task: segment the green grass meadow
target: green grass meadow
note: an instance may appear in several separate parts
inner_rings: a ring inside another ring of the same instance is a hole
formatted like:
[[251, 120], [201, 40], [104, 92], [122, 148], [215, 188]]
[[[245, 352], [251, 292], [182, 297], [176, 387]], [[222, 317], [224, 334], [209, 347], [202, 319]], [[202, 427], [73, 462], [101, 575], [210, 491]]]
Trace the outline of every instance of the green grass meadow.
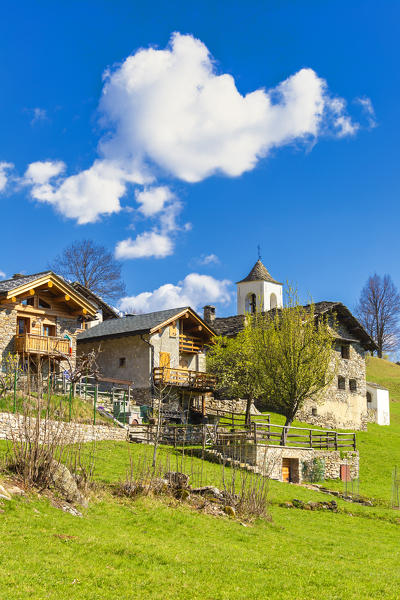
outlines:
[[[357, 436], [361, 459], [360, 493], [378, 499], [376, 506], [367, 507], [338, 500], [339, 512], [315, 512], [283, 508], [280, 503], [297, 498], [305, 501], [328, 500], [329, 496], [299, 486], [271, 481], [270, 486], [270, 520], [259, 520], [246, 526], [235, 520], [206, 515], [172, 499], [140, 498], [134, 501], [112, 496], [109, 486], [125, 478], [131, 458], [136, 459], [151, 455], [152, 447], [118, 442], [97, 443], [95, 480], [100, 484], [83, 518], [75, 517], [53, 507], [47, 498], [34, 495], [2, 503], [0, 517], [0, 600], [22, 599], [121, 600], [139, 599], [216, 600], [367, 600], [400, 599], [400, 512], [390, 508], [392, 468], [400, 463], [400, 368], [375, 359], [368, 364], [368, 378], [390, 388], [393, 380], [390, 427], [368, 426], [368, 432], [360, 432]], [[221, 466], [188, 456], [184, 458], [171, 449], [161, 448], [160, 457], [170, 456], [171, 468], [182, 465], [202, 474], [203, 483], [221, 485]], [[7, 444], [0, 441], [0, 456], [6, 452]]]

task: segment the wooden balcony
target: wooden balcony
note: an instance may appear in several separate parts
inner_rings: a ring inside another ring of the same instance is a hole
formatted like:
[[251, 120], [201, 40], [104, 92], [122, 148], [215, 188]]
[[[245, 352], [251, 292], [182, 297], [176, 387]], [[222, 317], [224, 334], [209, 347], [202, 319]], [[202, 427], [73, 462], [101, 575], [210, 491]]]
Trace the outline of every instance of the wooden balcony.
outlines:
[[57, 356], [61, 357], [60, 354], [69, 355], [69, 340], [64, 338], [49, 336], [42, 336], [28, 333], [21, 335], [16, 335], [16, 351], [22, 353], [26, 353]]
[[179, 351], [189, 353], [197, 353], [202, 351], [204, 344], [201, 338], [194, 337], [181, 334], [179, 337]]
[[157, 367], [153, 369], [153, 380], [155, 385], [167, 385], [202, 391], [205, 391], [214, 389], [216, 382], [215, 376], [208, 373], [182, 369], [175, 369], [167, 367]]

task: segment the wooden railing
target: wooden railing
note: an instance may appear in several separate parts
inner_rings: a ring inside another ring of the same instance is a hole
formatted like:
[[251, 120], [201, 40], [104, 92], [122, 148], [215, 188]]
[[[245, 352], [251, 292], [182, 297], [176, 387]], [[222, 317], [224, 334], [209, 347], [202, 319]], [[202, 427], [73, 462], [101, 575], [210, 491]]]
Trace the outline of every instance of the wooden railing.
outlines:
[[204, 344], [202, 338], [193, 337], [182, 334], [179, 337], [179, 351], [184, 352], [197, 353], [203, 350]]
[[[230, 411], [225, 410], [217, 408], [213, 408], [207, 407], [207, 414], [208, 414], [220, 417], [219, 422], [220, 426], [233, 426], [231, 427], [239, 426], [243, 426], [245, 423], [245, 413]], [[270, 423], [270, 414], [250, 414], [250, 421], [252, 422], [256, 421], [262, 423]]]
[[166, 367], [156, 367], [153, 371], [153, 380], [155, 385], [166, 384], [181, 387], [187, 387], [204, 390], [209, 389], [214, 389], [216, 381], [215, 376], [203, 372], [181, 369], [177, 369]]
[[28, 333], [21, 335], [16, 335], [16, 351], [22, 353], [34, 353], [48, 355], [52, 355], [69, 354], [69, 340], [62, 338], [50, 336], [42, 336]]
[[252, 422], [249, 426], [241, 425], [229, 426], [229, 429], [218, 428], [218, 439], [217, 444], [222, 445], [232, 443], [238, 443], [242, 441], [278, 446], [282, 445], [283, 440], [286, 447], [311, 448], [323, 450], [340, 450], [344, 448], [356, 450], [356, 434], [353, 432], [347, 432], [341, 433], [330, 430], [322, 430], [293, 427], [288, 427], [262, 422]]

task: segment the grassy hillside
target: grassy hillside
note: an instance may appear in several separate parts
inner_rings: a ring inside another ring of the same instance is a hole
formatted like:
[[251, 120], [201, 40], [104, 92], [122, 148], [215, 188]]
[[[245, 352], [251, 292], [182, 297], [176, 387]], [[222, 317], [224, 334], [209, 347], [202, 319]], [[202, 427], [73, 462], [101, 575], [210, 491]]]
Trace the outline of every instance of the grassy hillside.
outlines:
[[[248, 600], [268, 597], [272, 600], [344, 600], [399, 599], [400, 573], [398, 566], [398, 550], [400, 542], [400, 512], [390, 509], [392, 467], [400, 462], [400, 397], [396, 391], [400, 381], [400, 367], [371, 358], [368, 362], [368, 378], [388, 387], [391, 392], [391, 426], [385, 427], [370, 424], [367, 431], [357, 434], [361, 460], [360, 492], [382, 500], [373, 508], [338, 501], [340, 513], [304, 511], [280, 507], [283, 502], [297, 498], [305, 501], [327, 500], [325, 495], [295, 485], [271, 482], [270, 497], [271, 522], [264, 520], [245, 526], [238, 521], [206, 515], [174, 500], [143, 498], [133, 501], [112, 496], [112, 484], [124, 479], [131, 458], [137, 462], [152, 452], [152, 447], [118, 442], [98, 442], [95, 476], [98, 488], [83, 518], [74, 517], [53, 507], [46, 498], [33, 496], [2, 503], [0, 507], [0, 600], [41, 599], [101, 600], [105, 598], [170, 600]], [[177, 454], [171, 449], [162, 448], [159, 455], [170, 457], [170, 466], [202, 475], [202, 482], [221, 487], [221, 466]], [[7, 450], [6, 442], [0, 442], [0, 458]]]
[[367, 380], [377, 383], [386, 387], [390, 390], [390, 397], [391, 401], [400, 401], [400, 366], [392, 362], [374, 357], [369, 357], [367, 360]]
[[[296, 497], [305, 500], [327, 499], [324, 495], [296, 486], [271, 482], [271, 522], [263, 520], [246, 527], [236, 521], [205, 515], [173, 500], [140, 499], [135, 502], [112, 497], [106, 487], [98, 490], [83, 518], [74, 517], [52, 507], [46, 499], [34, 497], [4, 503], [0, 517], [0, 599], [5, 600], [30, 598], [96, 600], [118, 597], [122, 599], [233, 600], [268, 598], [275, 600], [364, 599], [397, 599], [400, 582], [397, 553], [400, 536], [400, 526], [396, 521], [397, 514], [383, 508], [368, 508], [339, 501], [340, 513], [304, 511], [279, 507], [279, 503]], [[110, 484], [124, 477], [131, 456], [136, 459], [151, 451], [151, 447], [101, 441], [98, 445], [96, 478], [99, 484]], [[205, 482], [221, 485], [221, 466], [203, 462]], [[202, 465], [200, 459], [194, 459], [194, 472]], [[172, 454], [172, 461], [180, 459]]]

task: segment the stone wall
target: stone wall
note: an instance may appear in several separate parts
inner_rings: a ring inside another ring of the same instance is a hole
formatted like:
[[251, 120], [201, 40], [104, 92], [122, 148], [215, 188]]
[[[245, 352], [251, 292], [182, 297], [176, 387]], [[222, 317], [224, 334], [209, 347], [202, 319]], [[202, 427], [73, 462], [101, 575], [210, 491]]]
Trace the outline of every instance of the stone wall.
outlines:
[[243, 443], [224, 447], [223, 450], [224, 455], [257, 467], [263, 471], [270, 478], [282, 481], [282, 463], [283, 459], [291, 459], [292, 479], [293, 483], [301, 483], [303, 480], [303, 463], [310, 464], [314, 458], [320, 459], [324, 462], [325, 468], [325, 479], [336, 479], [340, 478], [340, 465], [348, 465], [350, 468], [350, 472], [352, 479], [358, 477], [359, 471], [359, 456], [358, 451], [353, 451], [343, 452], [332, 450], [317, 450], [313, 448], [307, 449], [271, 446], [258, 444]]
[[80, 342], [78, 336], [78, 353], [85, 353], [91, 351], [92, 349], [100, 351], [97, 361], [101, 375], [104, 377], [133, 381], [133, 396], [139, 390], [145, 389], [150, 390], [151, 382], [151, 369], [150, 346], [139, 336], [123, 336], [125, 337], [112, 338], [96, 341]]
[[212, 396], [206, 396], [206, 408], [217, 410], [226, 410], [224, 411], [243, 413], [246, 411], [247, 399], [222, 399], [216, 398]]
[[[335, 348], [335, 353], [338, 366], [337, 373], [332, 382], [324, 391], [319, 401], [307, 401], [296, 417], [298, 420], [323, 427], [361, 430], [365, 428], [367, 412], [365, 351], [361, 345], [356, 342], [349, 343], [349, 359], [341, 358], [341, 348], [342, 342], [338, 341]], [[339, 334], [345, 338], [351, 338], [350, 334], [342, 324], [336, 328]], [[338, 376], [344, 377], [345, 383], [345, 390], [338, 389]], [[357, 385], [356, 392], [350, 389], [350, 379], [355, 380]]]
[[17, 311], [9, 307], [4, 308], [0, 308], [0, 361], [2, 362], [8, 353], [12, 353], [15, 352], [15, 347], [14, 343], [17, 326]]
[[[127, 430], [116, 426], [96, 425], [92, 425], [76, 423], [68, 423], [51, 421], [47, 423], [47, 429], [45, 434], [44, 422], [42, 421], [43, 426], [42, 429], [43, 435], [42, 442], [46, 434], [48, 440], [50, 434], [48, 432], [53, 425], [55, 436], [61, 434], [64, 440], [72, 442], [85, 442], [105, 440], [118, 441], [123, 441], [127, 439]], [[23, 415], [7, 413], [0, 413], [0, 439], [11, 440], [14, 438], [19, 440], [22, 433], [27, 425], [24, 421]], [[36, 424], [36, 418], [30, 418], [29, 423], [29, 427], [33, 430]]]

